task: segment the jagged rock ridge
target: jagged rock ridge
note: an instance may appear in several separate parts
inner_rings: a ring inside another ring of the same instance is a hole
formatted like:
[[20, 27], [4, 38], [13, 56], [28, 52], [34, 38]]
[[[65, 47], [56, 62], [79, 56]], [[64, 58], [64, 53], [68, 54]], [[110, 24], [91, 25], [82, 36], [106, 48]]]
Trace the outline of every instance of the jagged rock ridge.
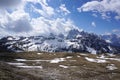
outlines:
[[0, 39], [0, 47], [1, 51], [12, 51], [16, 52], [23, 51], [37, 51], [54, 52], [87, 52], [95, 54], [98, 53], [119, 53], [120, 51], [120, 47], [113, 45], [105, 40], [104, 41], [104, 36], [102, 36], [102, 37], [92, 33], [88, 33], [83, 31], [81, 31], [77, 29], [73, 29], [68, 32], [67, 36], [66, 36], [63, 34], [56, 35], [52, 33], [47, 36], [38, 36], [22, 37], [14, 37], [10, 36], [6, 37]]

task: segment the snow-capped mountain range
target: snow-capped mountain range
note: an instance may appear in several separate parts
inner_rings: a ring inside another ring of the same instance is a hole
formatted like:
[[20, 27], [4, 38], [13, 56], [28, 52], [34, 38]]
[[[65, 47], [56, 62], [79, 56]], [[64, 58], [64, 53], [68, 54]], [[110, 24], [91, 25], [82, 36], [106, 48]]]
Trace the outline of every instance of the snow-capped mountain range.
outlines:
[[68, 35], [64, 34], [61, 34], [63, 33], [55, 35], [54, 33], [51, 33], [47, 36], [38, 36], [22, 37], [16, 37], [10, 36], [4, 37], [0, 39], [0, 50], [3, 51], [11, 51], [15, 52], [28, 51], [37, 51], [54, 52], [87, 52], [95, 54], [98, 53], [119, 53], [120, 51], [120, 45], [119, 47], [117, 43], [115, 45], [115, 42], [120, 42], [120, 38], [118, 39], [117, 37], [118, 41], [113, 39], [115, 39], [113, 35], [113, 38], [110, 37], [112, 36], [105, 36], [107, 35], [99, 36], [97, 35], [92, 33], [88, 33], [78, 29], [71, 29], [67, 34]]
[[107, 42], [112, 44], [112, 45], [120, 47], [120, 36], [119, 36], [115, 34], [105, 34], [107, 35], [102, 35], [102, 38]]

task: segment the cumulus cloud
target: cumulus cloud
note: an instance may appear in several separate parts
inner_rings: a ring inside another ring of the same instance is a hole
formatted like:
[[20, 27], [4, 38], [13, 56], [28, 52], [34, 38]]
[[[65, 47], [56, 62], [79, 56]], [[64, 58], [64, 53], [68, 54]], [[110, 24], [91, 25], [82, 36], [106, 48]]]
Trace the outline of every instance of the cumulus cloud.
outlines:
[[75, 26], [74, 24], [70, 19], [66, 20], [63, 18], [58, 18], [50, 23], [52, 23], [51, 27], [52, 26], [51, 28], [54, 33], [59, 34], [67, 34], [69, 31], [70, 30], [76, 27]]
[[7, 32], [10, 33], [15, 33], [26, 32], [30, 32], [28, 31], [32, 30], [32, 28], [29, 21], [30, 21], [30, 18], [28, 13], [25, 13], [24, 8], [24, 4], [23, 6], [19, 6], [19, 9], [15, 8], [17, 9], [15, 10], [11, 13], [9, 13], [6, 9], [0, 9], [1, 10], [2, 10], [2, 13], [0, 13], [0, 28], [2, 28], [2, 30]]
[[[76, 27], [73, 22], [69, 19], [64, 19], [66, 18], [62, 17], [53, 18], [54, 15], [59, 15], [59, 13], [54, 13], [57, 12], [54, 8], [48, 5], [47, 0], [19, 0], [19, 3], [15, 1], [18, 1], [16, 0], [0, 0], [0, 6], [4, 7], [5, 8], [0, 8], [0, 36], [3, 35], [12, 35], [19, 36], [24, 34], [24, 36], [35, 35], [39, 35], [44, 34], [48, 35], [48, 34], [53, 32], [53, 33], [57, 34], [64, 33], [66, 34], [69, 30], [75, 27]], [[40, 15], [39, 17], [35, 18], [30, 16], [30, 13], [25, 11], [25, 10], [27, 3], [32, 3], [30, 7], [29, 8], [33, 10], [35, 12], [39, 13]], [[58, 9], [60, 9], [60, 13], [64, 13], [66, 14], [70, 13], [69, 9], [68, 11], [65, 5], [64, 4]], [[42, 7], [40, 8], [36, 8], [35, 4], [38, 4]], [[8, 7], [10, 11], [12, 8], [12, 12], [9, 12], [8, 9]], [[8, 1], [9, 2], [5, 4], [6, 1]], [[14, 6], [14, 10], [13, 8]], [[12, 7], [9, 7], [10, 6]], [[16, 7], [17, 6], [19, 7]]]
[[[30, 23], [30, 18], [29, 14], [24, 11], [24, 9], [25, 3], [23, 1], [19, 0], [9, 0], [10, 1], [6, 0], [0, 0], [0, 7], [1, 7], [2, 4], [2, 8], [0, 8], [0, 11], [1, 11], [0, 16], [0, 35], [17, 35], [21, 34], [20, 35], [25, 32], [28, 33], [26, 32], [32, 31], [32, 27]], [[11, 13], [7, 10], [12, 10], [12, 11]], [[17, 2], [18, 1], [20, 2], [20, 4]], [[4, 2], [4, 6], [3, 4]]]
[[0, 0], [0, 7], [2, 7], [3, 9], [3, 7], [7, 8], [8, 7], [12, 7], [17, 5], [22, 2], [20, 1], [22, 0]]
[[110, 18], [110, 15], [109, 17], [110, 13], [108, 12], [113, 12], [117, 14], [113, 17], [116, 19], [120, 19], [120, 9], [119, 11], [120, 5], [120, 0], [99, 0], [101, 1], [97, 0], [93, 0], [95, 1], [91, 1], [84, 4], [79, 8], [77, 8], [79, 12], [83, 12], [81, 11], [85, 12], [90, 11], [97, 13], [95, 12], [99, 12], [103, 18]]
[[65, 18], [59, 18], [52, 20], [47, 19], [43, 17], [38, 17], [40, 18], [34, 19], [32, 20], [31, 23], [33, 25], [34, 31], [37, 31], [34, 33], [41, 34], [46, 34], [46, 35], [51, 33], [55, 33], [56, 35], [59, 34], [67, 34], [69, 31], [70, 30], [76, 27], [72, 21], [68, 19], [68, 20], [63, 19]]
[[6, 25], [6, 30], [11, 31], [18, 33], [23, 32], [28, 32], [32, 30], [32, 28], [29, 22], [26, 18], [21, 18], [17, 20], [9, 23], [7, 24]]
[[62, 12], [64, 12], [65, 15], [70, 14], [68, 13], [72, 13], [66, 8], [65, 4], [61, 4], [60, 7], [59, 7]]
[[51, 16], [55, 14], [54, 9], [52, 7], [48, 6], [47, 2], [45, 1], [47, 0], [41, 0], [40, 5], [41, 3], [42, 9], [42, 11], [40, 11], [43, 16]]
[[31, 2], [35, 4], [37, 3], [37, 4], [41, 5], [42, 9], [37, 8], [33, 5], [31, 3], [31, 6], [30, 6], [34, 12], [38, 13], [43, 16], [46, 17], [52, 17], [55, 13], [54, 7], [53, 9], [51, 6], [49, 6], [46, 0], [34, 0], [36, 1], [32, 0], [28, 0], [26, 1]]
[[96, 23], [93, 21], [91, 24], [92, 27], [96, 27]]
[[33, 10], [41, 15], [45, 17], [50, 17], [54, 15], [55, 13], [54, 7], [53, 9], [52, 7], [48, 5], [47, 0], [22, 0], [25, 2], [31, 2], [35, 4], [37, 3], [37, 4], [41, 5], [42, 9], [39, 9], [32, 5]]

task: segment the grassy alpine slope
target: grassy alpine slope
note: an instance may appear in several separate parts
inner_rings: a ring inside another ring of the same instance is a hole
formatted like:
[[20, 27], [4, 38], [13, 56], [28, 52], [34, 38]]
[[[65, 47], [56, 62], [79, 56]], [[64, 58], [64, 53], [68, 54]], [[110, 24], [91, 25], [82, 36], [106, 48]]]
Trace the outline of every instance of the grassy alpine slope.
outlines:
[[27, 53], [0, 53], [0, 60], [1, 58], [0, 67], [0, 80], [119, 80], [120, 78], [120, 55], [116, 55], [102, 54], [96, 55], [84, 53], [45, 53], [31, 52]]

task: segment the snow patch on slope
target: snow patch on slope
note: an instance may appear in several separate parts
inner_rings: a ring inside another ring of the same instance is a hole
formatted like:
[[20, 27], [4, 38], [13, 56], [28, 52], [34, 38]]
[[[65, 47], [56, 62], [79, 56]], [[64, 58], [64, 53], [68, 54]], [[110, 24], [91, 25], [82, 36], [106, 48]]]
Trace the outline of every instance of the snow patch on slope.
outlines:
[[59, 67], [66, 68], [70, 68], [67, 66], [63, 65], [59, 65]]
[[89, 47], [87, 47], [87, 51], [93, 54], [96, 54], [98, 52], [94, 49]]
[[86, 60], [90, 62], [102, 63], [106, 63], [108, 61], [101, 59], [96, 59], [85, 57]]
[[114, 64], [111, 64], [105, 67], [109, 70], [113, 70], [118, 69]]
[[44, 67], [40, 66], [18, 66], [17, 67], [21, 68], [25, 68], [32, 69], [30, 68], [35, 69], [42, 69]]
[[50, 63], [57, 63], [65, 61], [65, 58], [56, 58], [52, 60], [51, 59]]

